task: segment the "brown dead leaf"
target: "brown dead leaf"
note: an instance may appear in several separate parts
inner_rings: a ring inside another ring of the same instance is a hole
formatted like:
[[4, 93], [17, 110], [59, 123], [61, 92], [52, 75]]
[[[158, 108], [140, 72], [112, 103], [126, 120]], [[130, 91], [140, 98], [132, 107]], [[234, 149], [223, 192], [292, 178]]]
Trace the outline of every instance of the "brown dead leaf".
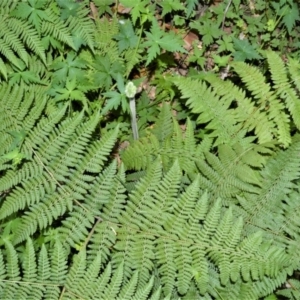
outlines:
[[128, 8], [122, 5], [123, 4], [118, 4], [117, 7], [114, 7], [114, 10], [118, 12], [120, 14], [126, 14], [130, 13], [130, 12], [132, 8]]
[[196, 33], [190, 32], [189, 33], [185, 35], [183, 39], [184, 41], [184, 45], [183, 47], [188, 51], [189, 51], [193, 48], [193, 44], [195, 41], [198, 45], [199, 41], [199, 37], [195, 34]]
[[90, 2], [90, 12], [91, 10], [90, 17], [93, 19], [98, 19], [98, 12], [97, 8], [93, 2]]

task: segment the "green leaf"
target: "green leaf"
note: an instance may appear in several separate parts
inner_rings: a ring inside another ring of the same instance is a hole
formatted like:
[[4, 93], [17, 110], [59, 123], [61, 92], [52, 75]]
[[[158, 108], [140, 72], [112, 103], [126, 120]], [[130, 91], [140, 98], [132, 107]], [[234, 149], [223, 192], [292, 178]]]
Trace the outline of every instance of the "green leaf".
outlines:
[[24, 129], [19, 130], [21, 131], [8, 131], [8, 132], [14, 139], [9, 150], [13, 150], [18, 147], [22, 144], [25, 138], [27, 133], [26, 132]]
[[117, 79], [118, 74], [122, 73], [122, 75], [124, 71], [124, 67], [120, 62], [116, 61], [112, 65], [108, 56], [96, 56], [95, 62], [94, 63], [94, 67], [96, 71], [94, 75], [94, 84], [99, 87], [104, 87], [105, 89], [109, 89], [109, 88], [112, 84], [112, 79]]
[[47, 84], [41, 80], [34, 72], [30, 71], [18, 71], [20, 72], [15, 72], [10, 75], [10, 83], [13, 84], [18, 83], [21, 81], [23, 81], [28, 84], [29, 83], [34, 83]]
[[198, 0], [187, 0], [186, 3], [186, 17], [189, 17], [193, 11], [195, 7], [198, 2]]
[[98, 9], [99, 15], [101, 15], [105, 13], [106, 12], [111, 15], [112, 15], [112, 11], [110, 6], [116, 1], [112, 0], [94, 0], [93, 2], [95, 3]]
[[62, 8], [61, 13], [61, 18], [62, 20], [66, 20], [69, 16], [71, 16], [75, 17], [77, 14], [78, 9], [80, 6], [80, 4], [75, 1], [71, 0], [57, 0], [58, 5]]
[[210, 22], [206, 22], [201, 25], [200, 26], [198, 22], [195, 22], [191, 23], [191, 28], [193, 28], [197, 30], [202, 36], [202, 41], [204, 46], [206, 46], [212, 43], [213, 43], [214, 40], [220, 37], [224, 33], [219, 29], [219, 25], [217, 24], [213, 24]]
[[146, 64], [147, 65], [160, 53], [160, 49], [161, 49], [172, 52], [178, 51], [181, 52], [186, 53], [186, 50], [182, 47], [183, 43], [183, 41], [181, 37], [173, 32], [169, 33], [165, 33], [165, 32], [161, 30], [157, 22], [158, 21], [153, 21], [151, 29], [151, 32], [146, 32], [147, 39], [149, 39], [142, 45], [145, 47], [149, 47], [147, 51], [148, 54]]
[[236, 51], [233, 55], [234, 55], [234, 60], [238, 61], [242, 61], [256, 59], [260, 59], [262, 58], [251, 44], [246, 40], [242, 40], [234, 38], [233, 37], [234, 47]]
[[213, 59], [214, 59], [214, 63], [220, 67], [225, 67], [228, 63], [230, 59], [230, 55], [226, 56], [212, 55]]
[[[136, 23], [137, 19], [141, 19], [141, 23], [143, 24], [146, 19], [151, 20], [154, 18], [153, 13], [154, 13], [153, 8], [153, 6], [149, 6], [149, 1], [147, 0], [121, 0], [120, 3], [124, 6], [128, 8], [133, 8], [130, 12], [134, 26]], [[145, 16], [147, 18], [142, 18]]]
[[185, 10], [184, 9], [184, 7], [182, 3], [181, 4], [179, 0], [165, 0], [158, 4], [162, 7], [162, 17], [163, 17], [167, 14], [173, 11]]
[[55, 71], [53, 75], [54, 82], [63, 82], [68, 78], [71, 80], [76, 79], [79, 81], [83, 80], [85, 75], [86, 69], [85, 71], [86, 65], [86, 63], [81, 59], [78, 56], [75, 52], [72, 51], [67, 54], [67, 58], [63, 59], [62, 57], [57, 57], [59, 58], [55, 59], [51, 67], [50, 68]]
[[13, 161], [13, 165], [18, 165], [22, 160], [23, 159], [28, 157], [24, 154], [20, 152], [19, 151], [18, 149], [14, 149], [14, 150], [0, 157], [4, 159], [11, 160]]
[[293, 26], [294, 26], [297, 20], [300, 20], [299, 13], [299, 9], [297, 4], [292, 2], [290, 7], [289, 5], [282, 20], [287, 29], [289, 34], [291, 34]]
[[217, 41], [217, 45], [218, 43], [219, 45], [217, 52], [219, 53], [225, 51], [233, 52], [235, 51], [233, 45], [232, 41], [232, 37], [227, 35], [224, 35], [221, 39]]
[[119, 50], [120, 54], [123, 50], [125, 50], [129, 48], [135, 48], [138, 42], [138, 36], [136, 35], [135, 34], [132, 24], [129, 20], [125, 21], [123, 22], [125, 23], [121, 23], [120, 27], [120, 31], [115, 37], [118, 41]]
[[1, 58], [0, 56], [0, 72], [3, 76], [6, 81], [7, 79], [7, 69], [6, 65]]
[[101, 112], [103, 115], [107, 113], [108, 111], [113, 110], [117, 110], [120, 105], [121, 105], [123, 113], [124, 112], [129, 111], [129, 107], [126, 95], [125, 94], [114, 91], [110, 91], [102, 94], [108, 98], [104, 107]]
[[17, 8], [10, 15], [15, 16], [22, 19], [26, 19], [31, 23], [34, 25], [38, 32], [40, 32], [41, 28], [41, 21], [44, 20], [48, 20], [49, 18], [47, 14], [44, 10], [48, 1], [46, 0], [29, 0], [25, 2], [23, 2], [18, 4]]

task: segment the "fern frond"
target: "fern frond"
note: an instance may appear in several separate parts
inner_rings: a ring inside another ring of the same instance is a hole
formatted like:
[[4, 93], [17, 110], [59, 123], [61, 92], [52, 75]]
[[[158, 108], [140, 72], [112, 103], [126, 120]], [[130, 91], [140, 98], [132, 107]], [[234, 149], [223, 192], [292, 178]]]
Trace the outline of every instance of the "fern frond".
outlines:
[[154, 130], [153, 128], [152, 132], [158, 139], [161, 142], [172, 136], [173, 130], [173, 124], [172, 115], [170, 107], [170, 104], [164, 102], [161, 107], [158, 115], [157, 120], [155, 123]]
[[72, 265], [68, 273], [66, 280], [65, 287], [70, 290], [73, 290], [74, 292], [78, 289], [80, 281], [84, 277], [86, 269], [86, 255], [85, 251], [80, 251], [75, 257]]
[[18, 263], [18, 256], [16, 251], [13, 246], [9, 241], [5, 241], [6, 250], [7, 254], [6, 253], [7, 267], [7, 275], [9, 279], [18, 281], [19, 280], [21, 279], [20, 274], [20, 269]]
[[110, 284], [106, 288], [104, 292], [103, 297], [105, 299], [115, 299], [118, 294], [119, 293], [123, 277], [123, 264], [120, 264], [116, 270], [114, 275], [112, 276]]
[[91, 50], [94, 51], [94, 33], [95, 31], [94, 26], [91, 20], [88, 16], [89, 12], [89, 10], [87, 9], [82, 5], [78, 7], [76, 17], [71, 16], [66, 20], [66, 24], [70, 30], [71, 31], [73, 31], [73, 36], [84, 41], [85, 44], [88, 45]]
[[8, 60], [14, 65], [20, 69], [22, 69], [22, 65], [21, 62], [14, 53], [11, 49], [10, 45], [2, 38], [0, 38], [0, 53]]
[[136, 288], [138, 281], [138, 271], [135, 271], [131, 279], [128, 282], [128, 283], [123, 286], [118, 296], [118, 300], [128, 300], [132, 299], [132, 297], [136, 289]]
[[[102, 199], [105, 198], [105, 202], [103, 204], [102, 211], [101, 215], [103, 219], [112, 223], [117, 223], [119, 212], [124, 210], [125, 206], [126, 196], [125, 197], [126, 190], [124, 186], [125, 178], [125, 172], [124, 167], [122, 164], [113, 182], [106, 182], [106, 187], [110, 189], [109, 197], [103, 197], [99, 195]], [[101, 193], [104, 191], [99, 188], [99, 192]]]
[[[140, 170], [145, 168], [150, 165], [155, 158], [160, 152], [160, 147], [158, 139], [153, 135], [148, 136], [150, 137], [143, 137], [138, 140], [134, 141], [122, 154], [122, 160], [127, 168], [131, 168], [136, 170]], [[156, 154], [155, 156], [152, 154]]]
[[75, 287], [74, 286], [70, 280], [70, 285], [74, 287], [71, 289], [75, 289], [76, 293], [80, 293], [83, 295], [93, 295], [96, 289], [96, 284], [91, 285], [90, 282], [95, 282], [98, 277], [100, 271], [101, 265], [101, 252], [96, 253], [98, 254], [91, 256], [95, 258], [93, 259], [84, 273], [81, 279], [78, 283], [78, 286]]
[[[300, 145], [299, 136], [295, 136], [293, 144], [285, 151], [282, 151], [278, 153], [277, 157], [269, 160], [266, 166], [261, 173], [263, 185], [261, 190], [256, 197], [250, 195], [246, 198], [247, 202], [243, 201], [241, 203], [243, 207], [249, 214], [247, 220], [255, 223], [259, 221], [259, 227], [268, 227], [274, 230], [278, 227], [271, 221], [277, 218], [269, 215], [279, 214], [282, 209], [282, 198], [289, 194], [296, 186], [294, 182], [298, 177], [300, 170], [300, 163], [297, 155]], [[258, 217], [262, 214], [268, 214], [268, 217], [263, 220]], [[255, 204], [253, 207], [254, 202], [255, 200]]]
[[284, 289], [282, 289], [276, 292], [276, 295], [282, 296], [288, 299], [295, 300], [299, 298], [300, 296], [300, 284], [299, 280], [293, 279], [289, 279], [286, 283]]
[[68, 28], [50, 8], [47, 11], [47, 13], [49, 21], [44, 20], [42, 24], [42, 28], [41, 31], [44, 36], [49, 36], [53, 37], [58, 41], [66, 44], [72, 48], [72, 49], [76, 50], [76, 46], [75, 46], [69, 29]]
[[109, 263], [108, 263], [105, 269], [100, 276], [96, 281], [96, 289], [88, 292], [88, 294], [90, 297], [92, 299], [96, 297], [103, 297], [103, 294], [107, 286], [111, 276], [112, 270], [111, 264]]
[[261, 144], [265, 141], [270, 141], [273, 139], [272, 132], [274, 129], [274, 124], [266, 118], [266, 112], [262, 110], [255, 106], [255, 102], [251, 101], [251, 98], [247, 97], [245, 91], [230, 81], [228, 80], [223, 81], [218, 76], [210, 75], [204, 78], [210, 85], [216, 93], [219, 96], [232, 101], [232, 104], [236, 106], [234, 110], [234, 116], [240, 125], [237, 129], [238, 130], [236, 133], [240, 139], [236, 141], [241, 143], [242, 134], [243, 130], [247, 130], [250, 133], [253, 129]]
[[87, 230], [91, 228], [94, 221], [94, 218], [92, 214], [86, 211], [82, 211], [82, 208], [74, 207], [73, 211], [69, 213], [69, 214], [62, 223], [62, 227], [58, 231], [62, 241], [66, 242], [72, 247], [76, 248], [83, 243], [89, 232], [90, 231]]
[[160, 266], [158, 271], [160, 276], [163, 283], [163, 291], [165, 295], [171, 294], [174, 288], [176, 279], [176, 270], [177, 270], [175, 262], [175, 243], [168, 238], [162, 238], [162, 237], [157, 240], [157, 245], [155, 250], [156, 252], [157, 262]]
[[145, 229], [156, 225], [149, 221], [149, 219], [146, 215], [148, 210], [152, 211], [152, 215], [155, 216], [154, 210], [157, 210], [155, 201], [152, 197], [152, 191], [159, 185], [161, 174], [161, 169], [160, 162], [157, 160], [153, 165], [146, 176], [140, 180], [139, 184], [137, 184], [136, 189], [129, 195], [132, 205], [127, 207], [123, 214], [119, 217], [119, 221], [122, 221], [123, 224], [129, 224], [132, 226]]
[[95, 36], [95, 43], [100, 55], [106, 55], [108, 56], [111, 63], [113, 63], [116, 61], [120, 61], [120, 57], [117, 43], [114, 39], [115, 35], [119, 32], [119, 26], [117, 18], [114, 17], [110, 20], [104, 17], [99, 20], [96, 21], [97, 31], [96, 35]]
[[111, 250], [114, 245], [115, 245], [116, 241], [116, 226], [112, 223], [103, 221], [105, 222], [101, 222], [97, 227], [96, 225], [95, 231], [88, 246], [88, 252], [91, 257], [95, 256], [97, 253], [101, 252], [102, 254], [102, 261], [105, 262], [109, 261], [109, 259], [111, 255]]
[[228, 108], [233, 100], [226, 97], [219, 98], [216, 94], [205, 82], [188, 78], [175, 78], [173, 81], [182, 93], [182, 98], [188, 99], [186, 103], [191, 109], [191, 113], [198, 114], [197, 123], [201, 124], [208, 123], [205, 128], [212, 130], [212, 133], [208, 136], [217, 137], [214, 144], [216, 146], [223, 143], [227, 143], [231, 144], [232, 140], [235, 136], [237, 131], [236, 125], [236, 121], [233, 110]]
[[[291, 86], [290, 81], [288, 77], [288, 73], [281, 58], [275, 52], [267, 51], [267, 57], [268, 61], [272, 79], [274, 83], [274, 88], [278, 97], [284, 100], [286, 106], [290, 113], [297, 128], [300, 129], [300, 110], [299, 97], [295, 89]], [[289, 64], [289, 69], [293, 69], [297, 68], [295, 61], [291, 60]], [[293, 78], [292, 76], [292, 80], [296, 80]], [[295, 64], [295, 66], [291, 65]], [[299, 62], [298, 65], [299, 68]]]
[[[209, 153], [205, 153], [205, 160], [199, 161], [197, 163], [198, 169], [201, 175], [200, 178], [201, 187], [205, 190], [211, 191], [216, 197], [221, 197], [225, 199], [235, 197], [242, 192], [258, 193], [258, 188], [252, 184], [246, 182], [244, 178], [242, 180], [235, 175], [235, 169], [238, 169], [240, 166], [236, 167], [237, 162], [235, 160], [230, 163], [224, 163], [216, 156], [208, 152]], [[241, 161], [241, 168], [247, 170], [247, 169], [243, 167], [243, 163]]]
[[154, 280], [154, 277], [152, 276], [148, 283], [138, 289], [135, 294], [133, 298], [131, 299], [136, 300], [145, 300], [149, 299], [148, 296], [152, 288]]
[[49, 279], [51, 274], [50, 263], [47, 251], [45, 245], [42, 245], [39, 255], [38, 260], [38, 280], [41, 282], [47, 282]]
[[189, 119], [187, 122], [185, 132], [183, 132], [178, 123], [174, 120], [173, 125], [171, 130], [170, 123], [172, 120], [171, 115], [164, 112], [161, 115], [162, 121], [167, 127], [163, 137], [160, 133], [165, 131], [162, 128], [162, 124], [154, 127], [153, 131], [157, 134], [155, 135], [151, 134], [147, 137], [141, 138], [130, 145], [122, 154], [122, 160], [127, 168], [137, 170], [145, 169], [149, 167], [158, 156], [159, 156], [166, 171], [170, 168], [175, 160], [178, 159], [180, 167], [185, 171], [192, 173], [196, 170], [195, 161], [203, 157], [200, 144], [196, 146], [196, 140], [193, 133], [193, 126]]
[[141, 62], [143, 58], [142, 55], [139, 50], [133, 49], [127, 49], [124, 56], [125, 63], [125, 67], [126, 73], [125, 71], [126, 76], [130, 76], [129, 75], [136, 65], [137, 65]]
[[[277, 131], [274, 131], [275, 136], [278, 136], [279, 141], [285, 146], [289, 145], [291, 141], [290, 135], [289, 120], [289, 116], [284, 112], [285, 107], [282, 102], [277, 99], [276, 94], [272, 91], [269, 83], [267, 83], [265, 78], [257, 68], [250, 66], [243, 62], [235, 62], [233, 64], [234, 70], [238, 73], [248, 89], [256, 100], [261, 111], [265, 110], [267, 118], [270, 123], [274, 122], [274, 128], [277, 127]], [[261, 140], [261, 142], [268, 142], [271, 140]]]
[[3, 18], [0, 23], [1, 28], [4, 28], [1, 32], [0, 37], [4, 39], [2, 40], [7, 43], [11, 48], [24, 62], [28, 67], [28, 58], [29, 58], [24, 46], [18, 35], [15, 31], [11, 30], [7, 25], [5, 26], [4, 22], [6, 21], [7, 23], [7, 19]]
[[43, 62], [46, 63], [46, 61], [45, 50], [39, 37], [35, 29], [26, 22], [24, 21], [19, 20], [15, 18], [9, 18], [7, 22], [7, 26], [16, 34], [19, 35], [26, 44], [36, 55], [40, 57]]

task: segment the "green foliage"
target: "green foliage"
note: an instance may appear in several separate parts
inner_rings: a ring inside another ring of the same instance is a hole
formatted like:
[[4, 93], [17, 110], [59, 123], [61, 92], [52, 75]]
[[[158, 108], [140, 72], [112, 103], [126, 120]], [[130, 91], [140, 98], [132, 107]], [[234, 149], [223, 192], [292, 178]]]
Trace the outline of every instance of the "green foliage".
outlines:
[[[173, 299], [275, 299], [282, 296], [288, 299], [299, 299], [299, 240], [300, 108], [299, 103], [300, 77], [297, 47], [299, 12], [298, 4], [290, 0], [270, 1], [244, 1], [236, 0], [211, 4], [207, 1], [103, 1], [43, 0], [15, 1], [3, 0], [0, 4], [0, 77], [0, 289], [1, 299]], [[136, 103], [139, 138], [133, 141], [131, 126], [133, 115], [128, 97]]]
[[178, 51], [182, 52], [186, 52], [182, 46], [182, 39], [177, 35], [169, 33], [170, 34], [165, 34], [159, 27], [157, 21], [153, 21], [153, 23], [151, 27], [151, 32], [146, 32], [147, 40], [144, 44], [144, 47], [148, 47], [148, 58], [146, 62], [146, 66], [147, 65], [159, 54], [161, 49], [164, 50], [172, 52]]

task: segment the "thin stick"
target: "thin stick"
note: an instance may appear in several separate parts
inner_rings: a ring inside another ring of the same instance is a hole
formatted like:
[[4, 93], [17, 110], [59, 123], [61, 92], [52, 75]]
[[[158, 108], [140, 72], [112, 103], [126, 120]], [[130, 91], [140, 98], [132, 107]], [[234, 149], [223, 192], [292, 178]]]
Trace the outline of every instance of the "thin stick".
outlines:
[[134, 140], [140, 139], [139, 138], [137, 123], [136, 112], [136, 107], [135, 98], [133, 97], [134, 98], [130, 98], [130, 102], [131, 120], [131, 125], [133, 133]]
[[223, 30], [224, 29], [224, 25], [226, 17], [226, 15], [230, 6], [232, 2], [232, 0], [229, 0], [229, 1], [225, 9], [223, 18], [222, 25], [221, 29]]

